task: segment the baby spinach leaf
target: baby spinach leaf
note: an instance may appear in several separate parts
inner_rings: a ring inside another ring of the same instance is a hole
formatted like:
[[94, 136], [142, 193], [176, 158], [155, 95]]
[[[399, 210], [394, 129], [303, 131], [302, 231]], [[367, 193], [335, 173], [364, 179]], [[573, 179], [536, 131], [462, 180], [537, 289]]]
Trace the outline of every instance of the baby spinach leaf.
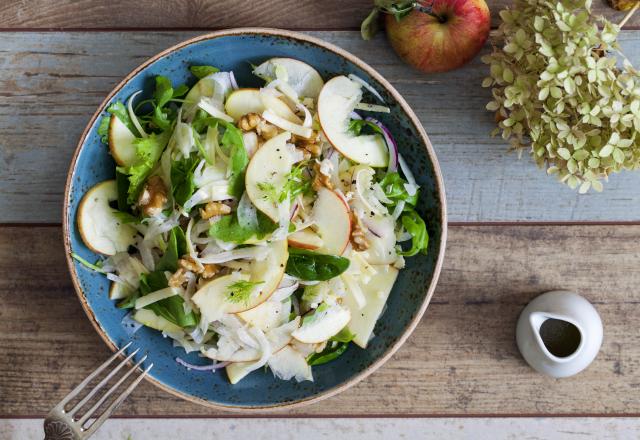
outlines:
[[184, 232], [179, 226], [176, 226], [170, 231], [166, 249], [156, 266], [157, 271], [166, 271], [175, 272], [178, 268], [178, 261], [181, 256], [186, 254], [186, 238]]
[[190, 199], [195, 190], [194, 175], [194, 171], [199, 162], [197, 155], [193, 154], [191, 156], [172, 163], [170, 172], [171, 178], [172, 192], [175, 202], [182, 206]]
[[230, 123], [225, 123], [225, 131], [220, 142], [222, 146], [229, 149], [230, 168], [229, 187], [229, 193], [239, 199], [244, 191], [245, 187], [245, 173], [249, 160], [248, 155], [244, 146], [242, 134], [240, 130]]
[[258, 221], [257, 228], [252, 228], [239, 224], [236, 214], [226, 215], [210, 226], [209, 233], [210, 236], [226, 242], [241, 244], [254, 237], [260, 239], [264, 238], [267, 234], [271, 233], [277, 228], [277, 224], [273, 222], [262, 212], [258, 211], [257, 215]]
[[341, 342], [333, 341], [328, 343], [326, 348], [322, 352], [318, 353], [313, 353], [307, 356], [306, 360], [308, 365], [313, 366], [325, 364], [334, 360], [344, 354], [349, 346], [349, 342]]
[[399, 252], [400, 255], [409, 256], [413, 256], [419, 253], [427, 254], [429, 240], [429, 236], [427, 231], [425, 222], [422, 219], [413, 209], [410, 209], [401, 215], [401, 221], [404, 228], [412, 237], [411, 248], [407, 251], [403, 251]]
[[194, 65], [189, 67], [189, 69], [193, 75], [197, 77], [199, 79], [201, 79], [213, 73], [215, 73], [219, 71], [219, 69], [215, 67], [207, 65]]
[[289, 248], [289, 256], [286, 268], [286, 273], [306, 281], [312, 281], [314, 280], [325, 281], [335, 277], [347, 270], [350, 264], [350, 259], [332, 255], [321, 254], [306, 250], [294, 248]]
[[[199, 322], [194, 312], [186, 313], [183, 306], [184, 302], [183, 298], [179, 295], [174, 295], [144, 307], [151, 310], [158, 315], [181, 327], [189, 327], [194, 326]], [[168, 283], [165, 275], [163, 271], [158, 270], [147, 274], [142, 274], [140, 278], [140, 296], [144, 296], [150, 293], [167, 287]]]

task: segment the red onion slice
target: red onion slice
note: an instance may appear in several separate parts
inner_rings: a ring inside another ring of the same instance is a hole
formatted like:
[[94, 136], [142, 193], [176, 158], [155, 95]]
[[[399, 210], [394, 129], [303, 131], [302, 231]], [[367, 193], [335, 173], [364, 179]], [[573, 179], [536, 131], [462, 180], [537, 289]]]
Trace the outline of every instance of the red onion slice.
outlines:
[[398, 160], [399, 156], [398, 149], [397, 145], [389, 130], [379, 121], [373, 118], [368, 117], [366, 120], [376, 125], [382, 130], [384, 139], [388, 149], [389, 153], [389, 162], [387, 172], [396, 172], [398, 168]]
[[191, 364], [176, 356], [175, 360], [177, 363], [191, 370], [202, 371], [210, 371], [214, 372], [218, 369], [223, 368], [231, 362], [223, 362], [215, 363], [208, 365], [197, 365]]

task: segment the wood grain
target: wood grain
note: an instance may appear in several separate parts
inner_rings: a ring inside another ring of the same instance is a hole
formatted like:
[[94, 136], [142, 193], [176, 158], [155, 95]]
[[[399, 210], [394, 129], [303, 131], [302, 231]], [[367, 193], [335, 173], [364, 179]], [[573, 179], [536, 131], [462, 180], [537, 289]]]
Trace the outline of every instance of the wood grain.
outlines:
[[[129, 28], [204, 28], [208, 29], [244, 26], [256, 26], [279, 27], [291, 29], [357, 29], [372, 7], [372, 0], [352, 0], [348, 1], [332, 0], [143, 0], [111, 0], [107, 4], [98, 0], [34, 0], [26, 2], [22, 0], [4, 0], [0, 8], [0, 29], [71, 28], [77, 29], [106, 28], [118, 29]], [[605, 15], [617, 22], [624, 15], [607, 7], [603, 0], [594, 0], [593, 13]], [[511, 4], [513, 0], [487, 0], [494, 26], [499, 22], [498, 11]], [[637, 14], [628, 25], [635, 26], [640, 25], [640, 18]]]
[[[0, 222], [56, 223], [60, 221], [62, 196], [68, 164], [78, 139], [86, 123], [104, 97], [121, 78], [147, 58], [165, 48], [196, 34], [192, 32], [91, 32], [37, 33], [3, 33], [0, 54], [0, 206]], [[640, 221], [640, 173], [627, 172], [612, 176], [603, 194], [593, 193], [580, 196], [536, 168], [527, 156], [519, 160], [515, 154], [507, 154], [504, 141], [489, 136], [494, 127], [493, 116], [483, 108], [491, 94], [479, 86], [488, 69], [477, 59], [464, 68], [445, 74], [425, 75], [410, 69], [398, 60], [381, 36], [373, 42], [362, 42], [357, 32], [311, 32], [316, 36], [349, 50], [369, 63], [382, 74], [400, 91], [421, 119], [438, 154], [445, 180], [450, 220], [454, 222], [519, 221]], [[640, 31], [622, 32], [621, 43], [631, 61], [640, 64]]]
[[[333, 398], [292, 413], [275, 413], [281, 415], [369, 416], [378, 415], [564, 415], [597, 414], [640, 416], [640, 333], [636, 327], [640, 319], [640, 271], [639, 226], [496, 226], [452, 227], [441, 281], [422, 323], [393, 359], [362, 383]], [[107, 350], [86, 319], [74, 294], [64, 261], [59, 227], [4, 227], [0, 229], [0, 397], [0, 416], [39, 416], [108, 355]], [[514, 325], [524, 305], [537, 294], [557, 288], [576, 289], [595, 304], [603, 319], [605, 332], [603, 348], [595, 361], [586, 371], [573, 378], [554, 380], [538, 375], [522, 361], [514, 341]], [[126, 416], [212, 416], [220, 413], [178, 400], [145, 382], [118, 412]]]

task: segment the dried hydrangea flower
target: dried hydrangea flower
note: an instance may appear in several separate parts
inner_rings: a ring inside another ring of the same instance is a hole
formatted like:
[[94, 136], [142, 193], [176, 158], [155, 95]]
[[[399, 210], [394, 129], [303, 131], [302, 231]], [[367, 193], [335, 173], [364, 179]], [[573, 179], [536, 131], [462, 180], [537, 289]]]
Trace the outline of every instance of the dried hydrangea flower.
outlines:
[[640, 75], [622, 54], [616, 41], [620, 27], [601, 17], [595, 17], [590, 14], [591, 0], [516, 0], [514, 8], [500, 11], [502, 22], [498, 30], [492, 53], [482, 58], [490, 67], [490, 76], [483, 81], [483, 87], [492, 87], [493, 100], [487, 104], [487, 109], [496, 112], [498, 127], [494, 132], [510, 142], [512, 149], [521, 151], [529, 150], [538, 166], [557, 176], [558, 180], [583, 193], [592, 188], [597, 191], [603, 190], [601, 180], [624, 169], [638, 169], [640, 163]]

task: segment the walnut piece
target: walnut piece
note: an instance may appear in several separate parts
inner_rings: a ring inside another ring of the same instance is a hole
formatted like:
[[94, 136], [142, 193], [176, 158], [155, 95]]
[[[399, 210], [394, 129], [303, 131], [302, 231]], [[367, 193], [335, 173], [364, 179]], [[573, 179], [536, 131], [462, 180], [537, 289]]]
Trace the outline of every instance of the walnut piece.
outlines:
[[313, 189], [317, 191], [322, 187], [325, 187], [331, 190], [334, 188], [331, 182], [330, 177], [326, 175], [321, 172], [321, 164], [317, 161], [313, 164], [314, 178], [312, 184]]
[[241, 130], [246, 131], [250, 131], [256, 128], [261, 120], [262, 119], [260, 115], [256, 113], [249, 113], [242, 116], [238, 122], [238, 126]]
[[146, 216], [155, 216], [162, 212], [164, 206], [167, 201], [167, 191], [161, 176], [152, 176], [146, 182], [138, 200], [138, 205]]
[[187, 282], [186, 271], [181, 267], [177, 269], [177, 270], [170, 278], [167, 284], [171, 287], [180, 288]]
[[359, 218], [351, 211], [351, 223], [352, 224], [350, 241], [355, 251], [364, 251], [369, 248], [369, 244], [366, 240], [364, 229], [362, 224]]
[[215, 264], [204, 264], [204, 269], [201, 275], [201, 277], [205, 279], [209, 279], [216, 275], [219, 272], [220, 268]]
[[195, 260], [189, 255], [184, 255], [178, 262], [179, 266], [183, 269], [189, 271], [199, 274], [204, 271], [204, 266], [199, 262]]
[[206, 220], [218, 215], [226, 215], [231, 213], [231, 209], [229, 206], [219, 202], [208, 202], [203, 209], [200, 209], [201, 218]]

